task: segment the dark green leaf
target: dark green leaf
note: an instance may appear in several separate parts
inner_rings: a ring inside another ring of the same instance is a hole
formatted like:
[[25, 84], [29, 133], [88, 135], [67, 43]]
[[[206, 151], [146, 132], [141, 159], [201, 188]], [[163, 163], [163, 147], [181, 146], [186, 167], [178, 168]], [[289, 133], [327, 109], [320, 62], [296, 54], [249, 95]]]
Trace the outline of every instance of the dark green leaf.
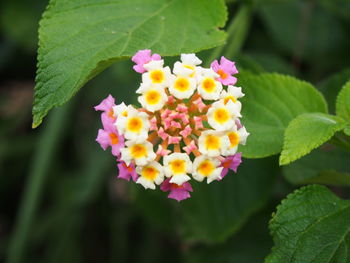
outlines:
[[278, 208], [270, 223], [270, 227], [273, 237], [275, 245], [271, 253], [266, 259], [266, 263], [294, 262], [311, 263], [349, 262], [350, 256], [349, 250], [350, 242], [350, 237], [349, 233], [350, 229], [350, 201], [341, 200], [325, 187], [317, 185], [311, 185], [300, 189], [287, 197]]

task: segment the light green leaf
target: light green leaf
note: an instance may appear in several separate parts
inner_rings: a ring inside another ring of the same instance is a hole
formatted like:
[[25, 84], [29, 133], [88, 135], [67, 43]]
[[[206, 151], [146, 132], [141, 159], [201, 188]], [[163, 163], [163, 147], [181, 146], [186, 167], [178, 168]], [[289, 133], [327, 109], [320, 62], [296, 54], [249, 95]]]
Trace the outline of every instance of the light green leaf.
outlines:
[[277, 74], [263, 74], [256, 76], [240, 74], [238, 85], [242, 87], [243, 91], [246, 95], [242, 100], [242, 113], [243, 117], [242, 122], [246, 127], [250, 135], [247, 141], [247, 145], [240, 148], [245, 157], [254, 158], [260, 158], [279, 153], [282, 149], [284, 132], [290, 121], [299, 115], [306, 112], [327, 112], [327, 105], [322, 95], [309, 83], [295, 79], [295, 78]]
[[227, 18], [227, 12], [223, 0], [137, 0], [133, 1], [125, 0], [70, 0], [52, 0], [40, 23], [39, 35], [38, 68], [33, 109], [33, 127], [38, 126], [51, 108], [61, 105], [67, 101], [89, 80], [116, 61], [132, 56], [137, 50], [148, 48], [162, 55], [176, 55], [180, 53], [193, 52], [223, 44], [225, 40], [225, 33], [217, 28], [223, 27]]
[[283, 168], [283, 175], [291, 184], [306, 184], [315, 183], [333, 185], [343, 185], [350, 186], [350, 169], [348, 162], [350, 159], [350, 153], [340, 148], [327, 145], [327, 147], [323, 147], [314, 151], [310, 155], [305, 156], [293, 163], [284, 167]]
[[345, 127], [345, 123], [341, 118], [327, 114], [321, 113], [305, 113], [292, 120], [285, 131], [285, 136], [283, 148], [280, 158], [280, 164], [284, 165], [296, 160], [301, 157], [307, 154], [330, 139], [336, 132], [341, 130]]
[[203, 183], [193, 183], [193, 187], [194, 191], [191, 198], [181, 203], [178, 208], [181, 212], [182, 218], [179, 222], [184, 238], [190, 242], [199, 241], [210, 243], [217, 242], [221, 242], [225, 240], [238, 230], [247, 219], [251, 215], [265, 205], [270, 196], [275, 176], [278, 170], [276, 166], [275, 158], [260, 160], [244, 160], [242, 164], [239, 168], [237, 174], [228, 174], [221, 182], [214, 182], [208, 185]]
[[270, 228], [275, 244], [271, 254], [266, 258], [265, 263], [295, 262], [306, 263], [314, 263], [349, 262], [350, 256], [349, 250], [350, 242], [350, 201], [341, 200], [325, 187], [317, 185], [313, 185], [304, 187], [290, 195], [278, 206], [277, 211], [270, 222]]
[[350, 81], [346, 83], [338, 95], [336, 103], [336, 114], [341, 117], [350, 122]]

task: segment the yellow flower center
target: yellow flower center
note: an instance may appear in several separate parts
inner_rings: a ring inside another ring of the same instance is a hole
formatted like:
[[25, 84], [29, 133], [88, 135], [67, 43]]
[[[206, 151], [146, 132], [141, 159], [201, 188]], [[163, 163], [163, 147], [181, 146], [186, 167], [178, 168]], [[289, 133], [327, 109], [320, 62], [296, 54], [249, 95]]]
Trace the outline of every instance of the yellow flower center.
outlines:
[[201, 162], [197, 169], [198, 172], [202, 175], [206, 177], [207, 176], [211, 175], [213, 172], [215, 168], [214, 164], [209, 160], [203, 160], [205, 161]]
[[161, 83], [163, 82], [165, 78], [164, 73], [162, 70], [156, 69], [158, 70], [152, 70], [150, 74], [150, 77], [153, 83]]
[[180, 77], [175, 81], [175, 85], [174, 86], [176, 90], [183, 92], [187, 91], [189, 89], [190, 83], [188, 79], [181, 77]]
[[227, 134], [229, 135], [228, 136], [230, 141], [230, 146], [231, 148], [237, 146], [239, 142], [239, 135], [235, 132], [231, 132]]
[[185, 160], [177, 159], [179, 160], [174, 160], [170, 162], [170, 168], [174, 175], [179, 174], [184, 174], [186, 171], [186, 164]]
[[217, 74], [219, 74], [221, 79], [226, 79], [228, 76], [227, 72], [226, 74], [222, 69], [219, 69], [217, 72]]
[[195, 67], [190, 65], [184, 65], [184, 67], [189, 69], [193, 70], [193, 73], [190, 74], [190, 77], [194, 77], [195, 73], [194, 69], [195, 71]]
[[224, 108], [220, 108], [216, 109], [214, 113], [214, 117], [215, 121], [221, 124], [225, 123], [226, 122], [230, 119], [230, 115], [228, 110]]
[[235, 103], [237, 100], [234, 96], [230, 95], [228, 97], [227, 95], [224, 99], [224, 104], [227, 104], [230, 100]]
[[190, 65], [186, 65], [185, 63], [184, 67], [189, 69], [194, 70], [195, 69], [194, 66]]
[[136, 144], [131, 147], [130, 148], [130, 153], [133, 158], [136, 159], [144, 157], [147, 155], [147, 150], [145, 146], [141, 144]]
[[212, 135], [207, 135], [205, 139], [205, 144], [207, 149], [210, 150], [215, 150], [219, 148], [220, 148], [220, 138], [216, 136]]
[[151, 105], [155, 105], [158, 104], [161, 98], [161, 96], [159, 92], [155, 90], [149, 90], [145, 95], [145, 99], [147, 103], [147, 104]]
[[145, 166], [144, 168], [143, 166], [141, 173], [142, 177], [144, 177], [149, 180], [153, 182], [159, 173], [159, 171], [155, 168], [151, 166]]
[[211, 93], [215, 91], [216, 84], [215, 83], [214, 79], [210, 78], [207, 78], [203, 81], [202, 86], [202, 87], [206, 92]]
[[109, 136], [112, 144], [114, 145], [118, 144], [119, 140], [118, 136], [114, 133], [110, 133]]
[[127, 123], [127, 130], [131, 131], [132, 132], [140, 132], [142, 130], [143, 126], [143, 122], [141, 118], [137, 117], [133, 117], [129, 119]]
[[125, 117], [129, 116], [128, 115], [128, 113], [126, 109], [125, 111], [123, 111], [121, 115]]

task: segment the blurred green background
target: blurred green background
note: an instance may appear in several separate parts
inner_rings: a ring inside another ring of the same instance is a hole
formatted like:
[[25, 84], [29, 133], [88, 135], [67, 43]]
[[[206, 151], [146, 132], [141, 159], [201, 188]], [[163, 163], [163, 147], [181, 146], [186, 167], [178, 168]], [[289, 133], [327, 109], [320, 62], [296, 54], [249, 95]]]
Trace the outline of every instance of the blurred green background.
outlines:
[[[65, 105], [52, 111], [39, 128], [31, 130], [31, 108], [36, 67], [37, 30], [40, 17], [47, 4], [47, 0], [1, 0], [0, 5], [0, 224], [0, 262], [7, 262], [172, 262], [216, 262], [261, 262], [270, 251], [273, 244], [268, 228], [268, 222], [277, 204], [298, 186], [294, 185], [292, 165], [283, 170], [278, 167], [277, 156], [258, 160], [245, 160], [237, 174], [230, 174], [224, 181], [207, 185], [194, 183], [194, 192], [191, 199], [179, 204], [166, 198], [166, 194], [159, 191], [143, 190], [141, 186], [116, 179], [117, 171], [116, 163], [110, 154], [102, 150], [95, 140], [100, 123], [100, 116], [92, 108], [110, 93], [119, 102], [136, 103], [135, 91], [140, 80], [139, 75], [134, 72], [130, 61], [118, 62], [88, 83], [74, 99]], [[304, 1], [288, 0], [261, 0], [257, 1], [228, 1], [230, 20], [234, 18], [241, 6], [247, 4], [251, 5], [223, 49], [204, 51], [198, 55], [203, 59], [225, 52], [236, 62], [239, 70], [258, 74], [264, 72], [277, 72], [292, 75], [313, 83], [324, 93], [333, 112], [335, 97], [341, 87], [350, 77], [350, 0], [308, 0]], [[343, 197], [349, 197], [349, 192], [343, 188], [333, 187], [334, 191]]]

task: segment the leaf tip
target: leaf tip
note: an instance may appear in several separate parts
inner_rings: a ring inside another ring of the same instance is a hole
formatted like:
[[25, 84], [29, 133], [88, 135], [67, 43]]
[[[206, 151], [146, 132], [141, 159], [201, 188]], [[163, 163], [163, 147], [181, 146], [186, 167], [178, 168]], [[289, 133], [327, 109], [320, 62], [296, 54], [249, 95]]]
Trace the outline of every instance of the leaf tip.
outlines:
[[34, 115], [33, 117], [32, 128], [33, 129], [37, 128], [42, 122], [42, 118], [38, 118]]
[[286, 165], [290, 163], [291, 163], [292, 160], [283, 154], [283, 151], [279, 158], [279, 165], [282, 166]]

